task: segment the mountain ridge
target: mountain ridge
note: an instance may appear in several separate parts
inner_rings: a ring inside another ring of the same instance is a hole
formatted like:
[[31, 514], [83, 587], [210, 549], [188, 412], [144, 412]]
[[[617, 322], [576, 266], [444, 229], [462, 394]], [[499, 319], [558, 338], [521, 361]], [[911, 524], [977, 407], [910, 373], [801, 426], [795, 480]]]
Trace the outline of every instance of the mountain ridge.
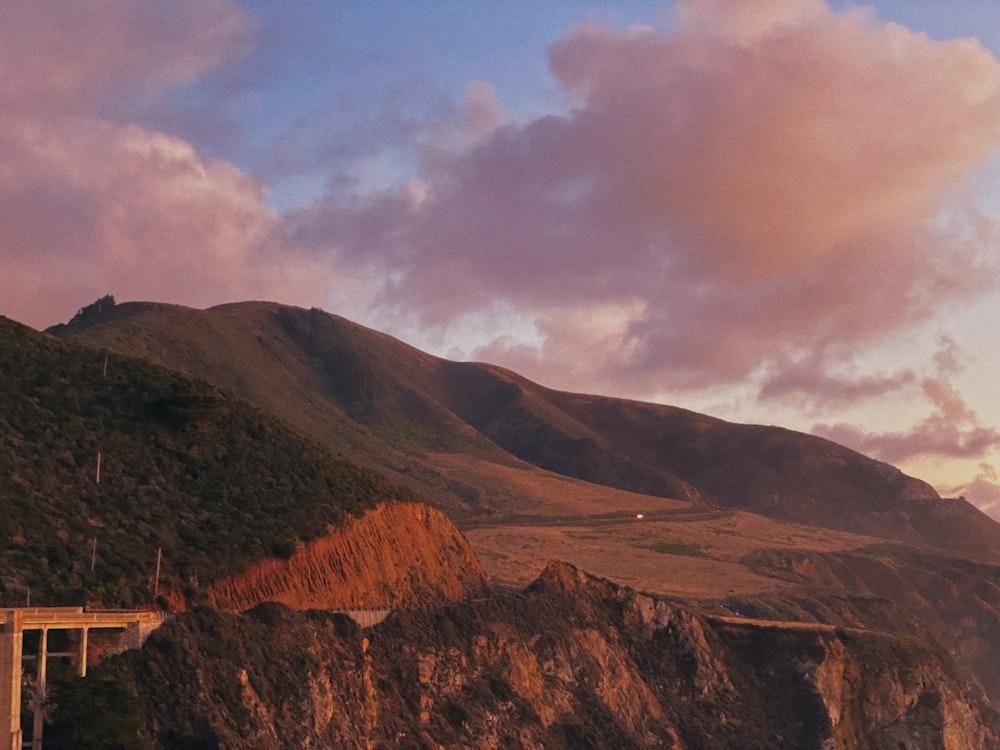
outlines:
[[[215, 384], [150, 362], [58, 339], [0, 317], [0, 549], [0, 601], [5, 606], [23, 606], [31, 594], [34, 605], [98, 603], [109, 607], [155, 605], [180, 609], [208, 600], [213, 583], [245, 573], [247, 566], [265, 559], [295, 559], [302, 548], [327, 541], [372, 514], [423, 518], [417, 496], [369, 469], [334, 455], [295, 428]], [[369, 553], [416, 573], [408, 580], [367, 576], [372, 585], [393, 584], [399, 589], [385, 603], [436, 597], [434, 562], [443, 547], [454, 547], [447, 572], [463, 583], [449, 586], [447, 597], [481, 592], [487, 584], [481, 568], [452, 524], [441, 513], [425, 508], [436, 519], [425, 535], [429, 548], [394, 557], [406, 544], [404, 525], [381, 534], [381, 545]], [[357, 566], [350, 544], [327, 550], [326, 559], [339, 566]], [[162, 552], [163, 566], [155, 583], [153, 573]]]
[[[828, 441], [779, 428], [730, 423], [676, 407], [554, 391], [498, 366], [449, 362], [328, 313], [267, 303], [237, 303], [203, 311], [151, 303], [113, 305], [107, 300], [54, 331], [69, 342], [9, 323], [0, 332], [14, 332], [0, 374], [14, 384], [3, 406], [26, 447], [17, 467], [28, 483], [81, 485], [96, 438], [84, 440], [61, 469], [63, 426], [93, 412], [118, 451], [151, 440], [173, 452], [162, 477], [195, 475], [190, 500], [204, 505], [224, 501], [218, 518], [198, 516], [192, 534], [244, 527], [251, 553], [202, 577], [198, 561], [189, 561], [180, 583], [199, 575], [195, 601], [238, 610], [272, 598], [303, 608], [350, 604], [430, 607], [401, 611], [324, 664], [307, 689], [319, 691], [387, 633], [416, 670], [353, 686], [368, 697], [344, 697], [358, 711], [384, 706], [400, 710], [387, 693], [394, 680], [406, 686], [406, 728], [449, 741], [497, 726], [476, 707], [498, 666], [526, 655], [505, 633], [528, 599], [542, 629], [564, 628], [569, 652], [550, 639], [533, 645], [523, 668], [542, 672], [525, 681], [519, 667], [496, 684], [496, 710], [545, 740], [572, 746], [582, 737], [636, 738], [653, 726], [632, 714], [623, 726], [608, 711], [640, 694], [653, 713], [711, 682], [671, 663], [689, 650], [731, 679], [716, 707], [728, 714], [756, 690], [779, 690], [784, 705], [777, 714], [759, 700], [741, 720], [744, 734], [796, 733], [810, 721], [809, 738], [842, 737], [846, 747], [864, 747], [868, 737], [945, 737], [948, 723], [970, 720], [983, 696], [1000, 706], [993, 635], [1000, 632], [1000, 598], [992, 581], [998, 561], [995, 524], [961, 501], [940, 499], [925, 483]], [[656, 593], [704, 615], [668, 616], [652, 641], [666, 661], [642, 662], [647, 647], [622, 653], [621, 603], [633, 595], [562, 564], [552, 565], [528, 591], [506, 602], [484, 590], [481, 568], [459, 536], [439, 535], [408, 557], [402, 536], [419, 519], [398, 502], [391, 523], [369, 527], [386, 492], [405, 498], [414, 491], [466, 524], [472, 549], [515, 569], [541, 550], [557, 560], [587, 552], [600, 575], [609, 556], [621, 556], [623, 579], [644, 581], [638, 563], [657, 569]], [[233, 727], [249, 714], [269, 718], [254, 731], [274, 731], [285, 687], [274, 671], [213, 650], [187, 664], [207, 678], [203, 720]], [[398, 581], [413, 580], [410, 565], [425, 566], [430, 586], [457, 579], [464, 604], [451, 608], [432, 595], [371, 599], [383, 553], [398, 553]], [[280, 526], [290, 515], [310, 508], [325, 492], [348, 499], [367, 486], [366, 515], [336, 528]], [[179, 640], [161, 643], [167, 655], [183, 651], [218, 624], [240, 630], [246, 622], [196, 607]], [[300, 504], [297, 460], [339, 461], [346, 474]], [[687, 727], [656, 724], [663, 738], [724, 736], [718, 747], [738, 747], [739, 728], [723, 731], [706, 715]], [[206, 483], [205, 474], [239, 468], [234, 480], [278, 491], [264, 511], [245, 505], [221, 475]], [[294, 664], [314, 664], [315, 653], [304, 630], [282, 645]], [[281, 461], [243, 446], [272, 430], [281, 432]], [[558, 665], [558, 706], [538, 698], [550, 679], [530, 661]], [[117, 521], [127, 526], [158, 503], [134, 503], [120, 492], [109, 499], [129, 511]], [[274, 604], [259, 604], [250, 619], [290, 624], [297, 618]], [[183, 688], [192, 683], [151, 652], [153, 672]], [[986, 707], [962, 743], [995, 731]], [[312, 587], [343, 570], [340, 599]], [[141, 395], [125, 398], [116, 390], [92, 404], [92, 392], [127, 386]], [[585, 690], [572, 686], [574, 673], [597, 664]], [[346, 633], [351, 627], [330, 614], [306, 615]], [[866, 681], [865, 664], [880, 664], [892, 678]], [[257, 654], [267, 634], [255, 630], [241, 648]], [[661, 693], [663, 670], [682, 682], [678, 692]], [[617, 692], [603, 674], [621, 675], [632, 686]], [[462, 670], [481, 663], [478, 682], [466, 682]], [[41, 408], [49, 422], [26, 419], [23, 410]], [[82, 533], [74, 527], [66, 550], [81, 547]], [[331, 706], [306, 700], [301, 708], [328, 713]], [[183, 717], [157, 718], [179, 731]], [[70, 561], [77, 576], [86, 564], [78, 554]], [[136, 486], [148, 495], [158, 484], [144, 480]], [[761, 652], [762, 648], [787, 650], [787, 659]], [[162, 517], [160, 533], [169, 533], [175, 523]], [[592, 707], [601, 718], [595, 725], [585, 717]], [[151, 596], [136, 580], [138, 599]], [[34, 539], [28, 551], [49, 551]]]
[[656, 497], [680, 499], [704, 507], [723, 505], [781, 519], [946, 548], [990, 560], [1000, 556], [1000, 525], [961, 499], [941, 499], [929, 484], [823, 438], [778, 427], [732, 423], [678, 407], [551, 390], [496, 365], [452, 362], [422, 352], [392, 337], [315, 308], [308, 310], [267, 302], [228, 303], [204, 310], [154, 303], [126, 303], [103, 308], [81, 320], [49, 329], [54, 335], [143, 357], [210, 379], [291, 422], [334, 451], [365, 461], [431, 499], [458, 522], [514, 510], [491, 496], [485, 486], [501, 480], [456, 479], [434, 457], [461, 454], [478, 463], [479, 475], [490, 475], [490, 466], [534, 467], [594, 484]]

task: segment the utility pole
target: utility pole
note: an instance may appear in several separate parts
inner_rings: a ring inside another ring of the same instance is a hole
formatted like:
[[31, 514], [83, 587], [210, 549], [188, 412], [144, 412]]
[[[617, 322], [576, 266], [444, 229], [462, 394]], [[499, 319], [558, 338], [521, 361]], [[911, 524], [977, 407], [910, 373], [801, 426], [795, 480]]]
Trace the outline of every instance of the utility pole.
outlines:
[[156, 569], [154, 581], [154, 599], [158, 594], [158, 584], [160, 573], [161, 562], [162, 552], [162, 547], [158, 547], [157, 556]]
[[96, 484], [100, 484], [101, 468], [101, 452], [99, 451], [97, 455], [96, 478]]
[[106, 378], [107, 376], [108, 359], [109, 355], [106, 351], [103, 368], [103, 377]]
[[95, 569], [96, 559], [97, 539], [96, 535], [93, 539], [92, 548], [92, 552], [90, 570], [92, 574]]

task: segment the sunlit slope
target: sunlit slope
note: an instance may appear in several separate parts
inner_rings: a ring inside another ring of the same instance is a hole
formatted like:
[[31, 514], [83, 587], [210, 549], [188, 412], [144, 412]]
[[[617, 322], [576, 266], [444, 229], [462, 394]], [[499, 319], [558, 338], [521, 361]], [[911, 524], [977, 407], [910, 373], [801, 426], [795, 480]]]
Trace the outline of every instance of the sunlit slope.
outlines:
[[[513, 502], [524, 483], [510, 482], [509, 469], [533, 471], [535, 467], [603, 486], [655, 496], [685, 500], [702, 507], [732, 506], [779, 518], [954, 549], [970, 555], [992, 557], [1000, 550], [1000, 526], [962, 500], [941, 500], [929, 485], [830, 441], [776, 427], [734, 424], [675, 407], [554, 391], [494, 365], [452, 362], [428, 355], [393, 338], [328, 313], [251, 301], [202, 310], [134, 302], [78, 316], [70, 324], [52, 329], [58, 335], [149, 358], [217, 382], [295, 424], [331, 448], [358, 457], [400, 477], [461, 520], [524, 509], [525, 501]], [[451, 472], [455, 456], [465, 456], [478, 467], [475, 472]], [[567, 493], [566, 514], [574, 515], [571, 492]]]

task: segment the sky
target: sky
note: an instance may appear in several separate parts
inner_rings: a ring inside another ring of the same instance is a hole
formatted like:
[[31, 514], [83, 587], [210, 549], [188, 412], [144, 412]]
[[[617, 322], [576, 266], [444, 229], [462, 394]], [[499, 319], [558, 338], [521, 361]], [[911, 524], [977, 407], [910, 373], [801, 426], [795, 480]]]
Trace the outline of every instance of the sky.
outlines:
[[205, 307], [250, 298], [321, 307], [445, 357], [496, 362], [551, 387], [676, 404], [734, 421], [776, 424], [828, 437], [929, 481], [945, 496], [961, 495], [1000, 519], [1000, 325], [1000, 119], [1000, 5], [992, 0], [829, 0], [462, 0], [409, 1], [259, 0], [0, 0], [0, 314], [40, 329], [67, 319], [102, 295]]

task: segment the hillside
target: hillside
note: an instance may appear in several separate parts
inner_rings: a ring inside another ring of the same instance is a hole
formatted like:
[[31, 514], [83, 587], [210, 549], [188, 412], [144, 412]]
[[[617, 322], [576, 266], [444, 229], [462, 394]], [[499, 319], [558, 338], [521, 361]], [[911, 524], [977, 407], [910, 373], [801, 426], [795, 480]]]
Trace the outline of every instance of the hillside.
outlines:
[[996, 714], [954, 674], [945, 655], [919, 639], [863, 629], [707, 616], [691, 608], [602, 582], [569, 566], [554, 564], [522, 596], [489, 598], [436, 609], [397, 613], [379, 626], [359, 632], [348, 619], [317, 612], [297, 613], [277, 605], [264, 605], [239, 617], [204, 609], [173, 620], [151, 636], [141, 652], [106, 664], [95, 676], [139, 698], [132, 721], [151, 748], [208, 747], [247, 748], [358, 747], [594, 748], [658, 747], [712, 750], [938, 748], [981, 750], [1000, 742]]
[[[266, 303], [242, 303], [203, 311], [142, 303], [106, 308], [58, 330], [64, 336], [128, 350], [222, 380], [268, 408], [275, 409], [325, 444], [394, 472], [458, 520], [490, 576], [524, 586], [554, 558], [638, 588], [719, 607], [770, 613], [775, 619], [808, 620], [918, 633], [951, 644], [960, 669], [983, 685], [996, 705], [1000, 705], [1000, 683], [993, 677], [1000, 664], [992, 639], [1000, 630], [1000, 604], [992, 582], [999, 544], [997, 524], [962, 501], [941, 499], [924, 483], [826, 440], [774, 427], [733, 424], [674, 407], [552, 391], [497, 366], [441, 360], [335, 316]], [[888, 616], [876, 601], [895, 603]]]
[[[217, 386], [145, 361], [64, 342], [0, 318], [0, 566], [0, 600], [6, 605], [48, 605], [97, 601], [109, 607], [152, 604], [157, 552], [162, 549], [162, 565], [157, 594], [174, 608], [208, 600], [213, 583], [244, 573], [250, 565], [266, 559], [296, 559], [304, 546], [313, 545], [380, 505], [416, 500], [412, 493], [349, 461], [335, 457], [295, 429]], [[424, 559], [433, 559], [440, 546], [460, 546], [448, 564], [476, 592], [485, 584], [481, 570], [450, 523], [442, 518]], [[434, 595], [436, 582], [428, 575], [409, 596]], [[380, 554], [391, 560], [401, 545], [386, 537]], [[414, 565], [413, 556], [399, 559], [400, 566]], [[355, 565], [349, 557], [339, 564]]]
[[[719, 506], [744, 509], [776, 518], [938, 547], [990, 560], [1000, 556], [1000, 526], [963, 500], [942, 500], [927, 484], [825, 439], [775, 427], [734, 424], [675, 407], [553, 391], [496, 366], [445, 361], [328, 313], [253, 301], [202, 310], [150, 303], [127, 303], [84, 312], [52, 332], [62, 337], [146, 358], [216, 382], [292, 423], [328, 447], [379, 468], [429, 498], [462, 525], [502, 520], [505, 514], [539, 513], [535, 488], [545, 476], [560, 475], [601, 487], [658, 498], [685, 502], [704, 510]], [[572, 502], [546, 508], [543, 512], [579, 516]], [[626, 511], [622, 496], [611, 493], [605, 511]]]
[[[111, 669], [139, 695], [149, 741], [253, 746], [279, 731], [280, 743], [351, 741], [373, 727], [448, 745], [484, 736], [509, 745], [513, 726], [538, 746], [633, 745], [639, 737], [711, 747], [765, 747], [781, 734], [807, 746], [878, 747], [924, 738], [927, 747], [972, 747], [997, 731], [987, 704], [1000, 705], [997, 525], [962, 501], [939, 499], [926, 484], [833, 443], [775, 427], [733, 424], [674, 407], [552, 391], [493, 365], [448, 362], [322, 311], [248, 302], [201, 311], [148, 303], [114, 305], [104, 301], [54, 330], [64, 341], [4, 322], [3, 436], [13, 446], [8, 485], [0, 489], [11, 546], [3, 553], [4, 597], [19, 605], [28, 586], [54, 603], [95, 599], [125, 605], [151, 601], [152, 550], [162, 546], [166, 563], [159, 590], [178, 608], [206, 605], [235, 612], [272, 600], [300, 610], [393, 607], [401, 610], [364, 637], [337, 615], [298, 615], [271, 603], [243, 617], [203, 608], [167, 627], [145, 652]], [[505, 582], [526, 585], [551, 559], [565, 560], [673, 603], [593, 580], [564, 565], [549, 566], [525, 595], [487, 596], [484, 570]], [[703, 662], [725, 677], [717, 695], [689, 693], [706, 687], [684, 665]], [[468, 544], [444, 514], [415, 502], [416, 490], [465, 526]], [[293, 685], [280, 675], [294, 669], [309, 677]], [[273, 668], [254, 661], [264, 649], [274, 656]], [[99, 540], [95, 571], [88, 570], [94, 536]], [[623, 714], [624, 705], [641, 705], [646, 714]], [[95, 481], [97, 451], [102, 455], [101, 483]]]
[[486, 576], [468, 545], [442, 512], [420, 503], [391, 503], [374, 509], [323, 536], [304, 544], [287, 560], [267, 558], [254, 562], [243, 570], [213, 583], [209, 591], [209, 599], [213, 605], [242, 612], [264, 601], [279, 602], [300, 610], [319, 609], [424, 608], [483, 594], [487, 591]]

